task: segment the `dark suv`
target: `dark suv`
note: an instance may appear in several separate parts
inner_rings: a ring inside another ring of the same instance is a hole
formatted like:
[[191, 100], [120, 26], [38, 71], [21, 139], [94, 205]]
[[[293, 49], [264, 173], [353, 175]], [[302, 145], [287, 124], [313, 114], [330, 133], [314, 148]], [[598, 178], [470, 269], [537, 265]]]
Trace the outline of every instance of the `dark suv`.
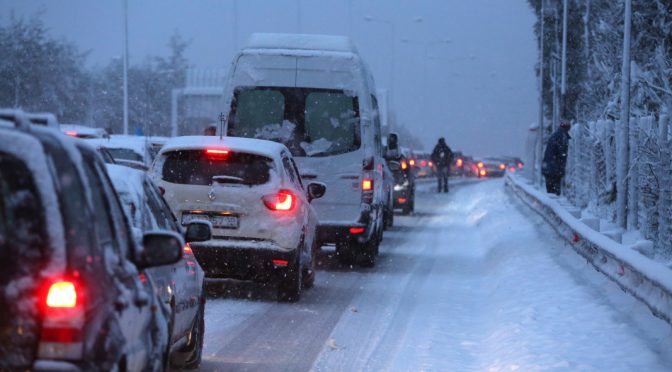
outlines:
[[151, 282], [143, 272], [145, 268], [178, 262], [182, 255], [183, 238], [173, 232], [159, 231], [144, 235], [142, 250], [133, 242], [128, 223], [105, 171], [104, 163], [94, 149], [79, 145], [56, 130], [34, 126], [21, 112], [1, 111], [0, 116], [0, 261], [3, 265], [0, 278], [0, 370], [141, 370], [146, 369], [159, 370], [165, 367], [167, 344], [167, 322], [157, 307], [158, 301]]

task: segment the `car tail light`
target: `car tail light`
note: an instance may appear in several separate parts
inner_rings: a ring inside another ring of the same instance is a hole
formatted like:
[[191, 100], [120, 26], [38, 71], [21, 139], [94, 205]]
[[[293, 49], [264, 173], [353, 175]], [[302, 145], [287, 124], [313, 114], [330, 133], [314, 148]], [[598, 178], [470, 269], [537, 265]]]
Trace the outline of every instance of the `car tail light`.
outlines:
[[477, 165], [478, 168], [482, 168], [484, 167], [484, 163], [482, 162], [478, 162]]
[[423, 167], [427, 166], [427, 161], [423, 160], [420, 161], [420, 166]]
[[409, 165], [411, 166], [415, 166], [415, 162], [416, 163], [414, 159], [412, 159], [409, 161]]
[[273, 259], [272, 261], [273, 265], [278, 266], [287, 266], [289, 262], [288, 261], [288, 260], [277, 259]]
[[407, 201], [407, 199], [405, 198], [398, 198], [398, 202], [401, 204], [405, 204]]
[[515, 172], [516, 170], [516, 168], [512, 166], [512, 168], [511, 166], [509, 170], [512, 172]]
[[518, 163], [517, 166], [519, 168], [523, 168], [523, 164], [522, 163]]
[[365, 228], [363, 227], [352, 227], [349, 229], [349, 233], [353, 235], [361, 234], [365, 232]]
[[212, 149], [206, 149], [205, 152], [208, 158], [218, 160], [222, 160], [227, 158], [229, 154], [229, 150], [223, 149], [216, 149], [210, 148]]
[[433, 166], [433, 162], [431, 161], [429, 161], [428, 164], [431, 168]]
[[289, 211], [293, 209], [297, 203], [297, 199], [295, 195], [290, 191], [286, 190], [280, 190], [278, 193], [270, 195], [264, 196], [262, 199], [266, 207], [271, 210], [278, 211]]
[[480, 173], [479, 171], [480, 176], [486, 176], [487, 173], [485, 169], [480, 169]]
[[401, 164], [401, 168], [402, 170], [406, 170], [408, 167], [408, 165], [406, 161], [402, 161]]
[[183, 248], [183, 257], [188, 257], [191, 255], [193, 255], [193, 251], [189, 243], [186, 243], [184, 247]]
[[374, 191], [373, 192], [374, 185], [374, 181], [370, 178], [366, 177], [364, 178], [363, 178], [361, 183], [362, 193], [362, 202], [368, 204], [369, 204], [373, 203]]
[[48, 283], [42, 295], [42, 327], [37, 357], [47, 359], [59, 359], [72, 360], [81, 359], [83, 355], [83, 341], [84, 311], [82, 291], [78, 283], [74, 281], [59, 279]]
[[506, 165], [505, 164], [501, 164], [500, 163], [499, 168], [503, 170], [506, 169]]
[[76, 137], [78, 136], [78, 132], [74, 131], [66, 131], [65, 134], [69, 136]]
[[463, 165], [463, 160], [462, 158], [458, 158], [456, 162], [457, 167], [462, 167]]

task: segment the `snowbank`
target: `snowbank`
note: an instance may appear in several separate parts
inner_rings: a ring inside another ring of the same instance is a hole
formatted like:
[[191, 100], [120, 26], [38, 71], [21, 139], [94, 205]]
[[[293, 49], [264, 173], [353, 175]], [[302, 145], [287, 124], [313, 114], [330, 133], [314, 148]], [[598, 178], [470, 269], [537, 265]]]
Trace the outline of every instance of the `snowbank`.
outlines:
[[540, 191], [530, 184], [528, 180], [516, 175], [508, 174], [505, 182], [520, 199], [547, 220], [562, 237], [569, 242], [575, 251], [584, 257], [598, 271], [602, 273], [618, 284], [625, 292], [629, 293], [647, 305], [654, 315], [672, 324], [672, 271], [666, 266], [643, 255], [631, 247], [617, 242], [590, 227], [578, 218], [560, 202], [562, 199]]

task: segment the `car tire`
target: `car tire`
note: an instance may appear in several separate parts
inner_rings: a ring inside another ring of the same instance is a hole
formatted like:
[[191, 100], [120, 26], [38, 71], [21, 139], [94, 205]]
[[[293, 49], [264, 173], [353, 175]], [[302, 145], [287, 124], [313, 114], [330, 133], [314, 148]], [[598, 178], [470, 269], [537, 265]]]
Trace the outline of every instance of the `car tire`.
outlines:
[[179, 367], [183, 369], [195, 369], [199, 367], [202, 359], [202, 355], [204, 332], [204, 301], [201, 301], [198, 311], [190, 332], [188, 344], [178, 353], [187, 355], [184, 361]]
[[359, 265], [366, 268], [371, 268], [375, 266], [377, 253], [379, 244], [379, 239], [375, 238], [370, 241], [364, 244], [363, 245], [358, 257]]
[[302, 277], [303, 269], [301, 268], [300, 253], [297, 249], [293, 263], [289, 266], [287, 268], [281, 276], [278, 288], [278, 300], [282, 302], [297, 302], [300, 298], [302, 286]]
[[353, 245], [354, 243], [340, 242], [342, 243], [337, 243], [336, 248], [336, 255], [338, 260], [340, 264], [345, 265], [350, 265], [354, 263], [356, 258], [355, 251]]
[[319, 243], [315, 240], [311, 249], [311, 262], [309, 266], [303, 269], [304, 270], [302, 276], [303, 282], [302, 284], [304, 289], [308, 289], [313, 287], [315, 281], [317, 262], [317, 253], [319, 250]]

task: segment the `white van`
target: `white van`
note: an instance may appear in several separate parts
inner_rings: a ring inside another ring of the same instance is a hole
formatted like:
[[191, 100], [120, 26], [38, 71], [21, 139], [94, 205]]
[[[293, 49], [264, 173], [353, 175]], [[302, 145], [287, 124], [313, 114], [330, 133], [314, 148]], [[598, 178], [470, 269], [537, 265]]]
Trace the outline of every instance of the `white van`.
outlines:
[[303, 179], [307, 181], [319, 181], [327, 184], [327, 192], [323, 198], [313, 203], [319, 218], [318, 239], [322, 244], [335, 243], [339, 258], [345, 263], [357, 262], [365, 266], [373, 266], [382, 237], [385, 199], [383, 189], [383, 166], [380, 123], [373, 78], [368, 68], [349, 39], [341, 36], [285, 34], [253, 34], [246, 47], [236, 54], [231, 67], [225, 95], [225, 106], [228, 110], [226, 132], [228, 136], [256, 138], [281, 142], [289, 148], [298, 164]]

